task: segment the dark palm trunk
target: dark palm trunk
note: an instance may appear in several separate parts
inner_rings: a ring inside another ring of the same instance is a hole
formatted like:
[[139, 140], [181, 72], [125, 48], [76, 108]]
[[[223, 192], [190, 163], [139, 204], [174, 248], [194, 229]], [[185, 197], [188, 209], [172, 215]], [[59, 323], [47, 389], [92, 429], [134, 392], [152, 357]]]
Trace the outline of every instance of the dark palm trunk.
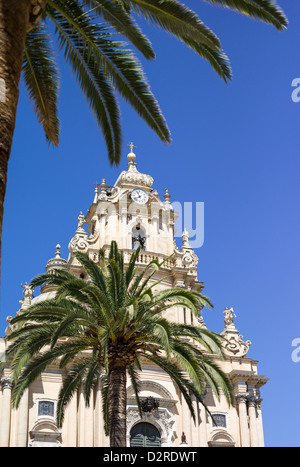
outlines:
[[1, 274], [1, 247], [2, 229], [4, 209], [4, 202], [6, 189], [8, 164], [12, 143], [15, 125], [16, 115], [19, 93], [19, 83], [22, 67], [24, 49], [30, 14], [31, 0], [0, 0], [0, 78], [1, 82], [0, 117], [0, 276]]
[[109, 415], [110, 437], [110, 447], [126, 447], [126, 367], [114, 367], [109, 370], [108, 380], [109, 386]]

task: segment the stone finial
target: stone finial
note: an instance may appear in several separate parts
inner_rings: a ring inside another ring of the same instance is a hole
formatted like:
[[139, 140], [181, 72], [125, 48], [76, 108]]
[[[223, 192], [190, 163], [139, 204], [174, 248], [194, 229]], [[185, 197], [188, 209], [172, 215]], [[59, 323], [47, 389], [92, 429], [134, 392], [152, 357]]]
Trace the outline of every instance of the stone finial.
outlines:
[[184, 247], [188, 247], [190, 246], [189, 243], [189, 233], [186, 229], [185, 227], [184, 230], [182, 234], [182, 239], [183, 245]]
[[103, 178], [101, 184], [100, 183], [101, 193], [105, 193], [106, 191], [107, 185], [106, 187], [106, 182], [105, 178]]
[[61, 253], [60, 252], [61, 247], [58, 243], [56, 246], [56, 249], [55, 258], [59, 258], [61, 257]]
[[172, 209], [171, 202], [170, 204], [170, 199], [171, 195], [169, 193], [167, 188], [165, 191], [164, 197], [165, 199], [165, 207], [168, 209]]
[[168, 189], [165, 189], [165, 192], [164, 197], [166, 202], [169, 202], [170, 201], [170, 197], [171, 197], [168, 191]]
[[94, 184], [95, 187], [94, 194], [95, 192], [94, 199], [93, 203], [96, 204], [98, 200], [99, 190], [99, 184], [97, 183]]
[[106, 200], [107, 198], [107, 188], [109, 187], [107, 187], [105, 178], [103, 178], [101, 183], [100, 186], [101, 191], [100, 192], [99, 199], [102, 200]]
[[134, 163], [135, 159], [136, 159], [136, 155], [133, 153], [133, 149], [136, 148], [132, 142], [131, 143], [127, 145], [130, 149], [130, 153], [127, 156], [127, 158], [130, 164]]

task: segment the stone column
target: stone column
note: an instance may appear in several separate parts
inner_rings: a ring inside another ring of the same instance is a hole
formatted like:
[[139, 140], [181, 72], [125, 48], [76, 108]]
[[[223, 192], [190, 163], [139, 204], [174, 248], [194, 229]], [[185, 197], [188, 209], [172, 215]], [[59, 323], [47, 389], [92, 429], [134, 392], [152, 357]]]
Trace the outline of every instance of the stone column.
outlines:
[[67, 408], [67, 447], [77, 447], [77, 393], [75, 393], [72, 398]]
[[257, 417], [256, 421], [257, 427], [258, 437], [259, 447], [264, 447], [264, 433], [263, 428], [262, 413], [261, 406], [262, 398], [261, 400], [258, 396], [256, 407], [257, 413]]
[[12, 384], [9, 377], [2, 377], [1, 382], [3, 394], [2, 397], [2, 408], [1, 412], [0, 433], [0, 447], [9, 447], [10, 435], [11, 408], [11, 396]]
[[17, 434], [16, 447], [25, 447], [27, 446], [28, 434], [28, 418], [29, 412], [28, 414], [29, 406], [29, 391], [27, 387], [24, 392], [18, 408]]
[[85, 402], [84, 398], [83, 385], [81, 385], [78, 391], [78, 447], [85, 447], [84, 443], [85, 441], [84, 431], [85, 427], [84, 421], [85, 409]]
[[120, 200], [119, 203], [120, 225], [120, 230], [119, 235], [120, 233], [119, 244], [125, 249], [131, 249], [132, 245], [131, 244], [131, 236], [129, 230], [128, 232], [127, 219], [127, 200], [125, 204], [123, 200]]
[[[157, 208], [156, 207], [153, 211], [151, 204], [151, 235], [150, 239], [146, 238], [146, 248], [148, 251], [151, 247], [152, 252], [157, 252], [158, 250], [159, 234], [160, 236], [159, 225], [159, 212]], [[147, 242], [151, 244], [149, 246], [148, 248]]]
[[236, 396], [237, 400], [239, 416], [240, 435], [241, 443], [241, 447], [250, 447], [250, 440], [248, 424], [247, 407], [247, 399], [248, 393], [238, 393]]
[[207, 440], [207, 426], [206, 419], [207, 419], [205, 407], [201, 404], [199, 404], [199, 411], [200, 419], [199, 423], [200, 423], [199, 429], [200, 433], [200, 447], [208, 447]]
[[85, 397], [84, 392], [84, 384], [82, 383], [80, 388], [79, 397], [78, 402], [79, 400], [78, 419], [79, 417], [78, 436], [79, 440], [78, 441], [78, 447], [93, 447], [93, 432], [94, 428], [93, 417], [93, 394], [91, 393], [89, 406], [86, 405]]
[[198, 447], [200, 446], [199, 429], [199, 412], [198, 403], [195, 396], [193, 394], [192, 398], [192, 402], [195, 415], [195, 421], [194, 423], [191, 417], [192, 438], [192, 446], [194, 447]]
[[253, 395], [248, 397], [248, 408], [249, 414], [250, 434], [250, 441], [251, 447], [259, 447], [258, 440], [257, 423], [256, 418], [257, 420], [256, 405], [257, 400], [256, 396]]
[[187, 445], [190, 446], [192, 445], [192, 432], [191, 428], [192, 424], [192, 417], [188, 406], [183, 396], [182, 397], [182, 433], [184, 433], [186, 440]]
[[102, 442], [103, 422], [102, 404], [101, 389], [101, 383], [100, 376], [97, 381], [97, 385], [95, 389], [96, 393], [95, 394], [95, 424], [94, 422], [95, 430], [95, 440], [94, 438], [95, 447], [101, 447], [103, 446]]
[[94, 441], [94, 429], [93, 410], [94, 412], [93, 405], [93, 393], [91, 393], [89, 404], [89, 406], [85, 405], [84, 424], [84, 447], [93, 447]]

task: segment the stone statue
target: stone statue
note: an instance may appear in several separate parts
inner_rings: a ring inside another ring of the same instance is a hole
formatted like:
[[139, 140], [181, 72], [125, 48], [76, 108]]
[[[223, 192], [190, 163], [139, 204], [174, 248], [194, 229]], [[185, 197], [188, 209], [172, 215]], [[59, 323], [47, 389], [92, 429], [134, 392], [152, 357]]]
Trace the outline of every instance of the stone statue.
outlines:
[[229, 326], [233, 325], [234, 318], [236, 318], [236, 316], [234, 312], [233, 308], [229, 309], [226, 307], [223, 313], [224, 315], [224, 321], [225, 327], [229, 327]]

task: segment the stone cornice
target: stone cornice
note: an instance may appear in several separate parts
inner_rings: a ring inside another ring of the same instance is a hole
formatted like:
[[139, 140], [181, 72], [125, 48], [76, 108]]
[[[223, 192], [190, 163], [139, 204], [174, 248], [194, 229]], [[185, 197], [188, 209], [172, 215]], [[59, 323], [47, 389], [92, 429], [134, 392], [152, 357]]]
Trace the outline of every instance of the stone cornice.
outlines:
[[269, 379], [262, 375], [255, 374], [251, 372], [243, 370], [232, 370], [228, 375], [233, 384], [236, 384], [241, 381], [245, 382], [248, 385], [253, 385], [257, 388], [259, 388], [266, 384], [269, 380]]

